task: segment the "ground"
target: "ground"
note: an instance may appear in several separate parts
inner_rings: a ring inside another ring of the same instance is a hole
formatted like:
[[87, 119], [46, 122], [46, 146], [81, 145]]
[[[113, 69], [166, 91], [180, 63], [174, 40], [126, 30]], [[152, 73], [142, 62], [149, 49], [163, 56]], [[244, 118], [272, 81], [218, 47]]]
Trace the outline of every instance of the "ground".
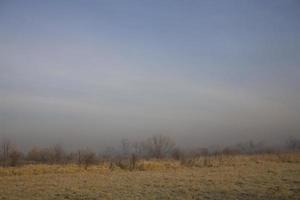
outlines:
[[42, 165], [13, 168], [0, 168], [0, 199], [7, 199], [12, 200], [17, 199], [28, 200], [79, 199], [155, 199], [256, 199], [300, 199], [300, 170], [299, 153], [288, 157], [274, 155], [260, 156], [234, 156], [219, 158], [213, 158], [207, 165], [183, 166], [177, 161], [140, 161], [141, 168], [132, 171], [115, 168], [112, 170], [103, 166], [92, 166], [87, 171], [75, 165], [57, 166], [46, 166]]

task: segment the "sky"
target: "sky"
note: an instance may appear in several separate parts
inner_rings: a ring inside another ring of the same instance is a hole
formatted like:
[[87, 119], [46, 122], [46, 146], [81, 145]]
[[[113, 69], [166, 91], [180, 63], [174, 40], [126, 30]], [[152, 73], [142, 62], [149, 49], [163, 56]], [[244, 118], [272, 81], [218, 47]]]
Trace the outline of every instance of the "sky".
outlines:
[[300, 2], [296, 0], [198, 0], [129, 0], [91, 0], [29, 1], [0, 0], [0, 137], [10, 138], [24, 149], [34, 145], [46, 145], [59, 143], [71, 148], [86, 146], [99, 149], [118, 144], [121, 139], [140, 140], [155, 134], [163, 134], [172, 137], [179, 145], [192, 147], [227, 144], [250, 140], [279, 142], [288, 136], [300, 136]]

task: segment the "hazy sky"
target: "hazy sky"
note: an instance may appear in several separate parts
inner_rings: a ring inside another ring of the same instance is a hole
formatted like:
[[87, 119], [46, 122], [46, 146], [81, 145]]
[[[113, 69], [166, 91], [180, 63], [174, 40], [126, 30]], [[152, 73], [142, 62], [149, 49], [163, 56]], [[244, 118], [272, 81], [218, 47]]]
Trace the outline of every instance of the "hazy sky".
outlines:
[[24, 1], [0, 0], [0, 136], [12, 138], [22, 147], [60, 143], [73, 148], [83, 145], [101, 148], [118, 143], [121, 138], [140, 139], [158, 133], [169, 135], [182, 145], [203, 146], [224, 143], [229, 144], [250, 139], [257, 140], [278, 140], [288, 136], [300, 134], [300, 1], [296, 0], [233, 0], [156, 0], [117, 1], [113, 0], [65, 1]]

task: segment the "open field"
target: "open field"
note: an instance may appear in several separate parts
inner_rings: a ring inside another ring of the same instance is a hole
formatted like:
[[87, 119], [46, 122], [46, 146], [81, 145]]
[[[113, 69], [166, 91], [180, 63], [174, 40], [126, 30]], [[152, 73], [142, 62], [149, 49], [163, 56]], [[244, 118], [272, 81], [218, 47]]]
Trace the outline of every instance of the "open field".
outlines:
[[0, 168], [0, 199], [19, 199], [26, 200], [43, 199], [143, 199], [299, 199], [300, 195], [300, 153], [292, 153], [294, 154], [272, 155], [242, 156], [225, 156], [211, 157], [205, 160], [199, 160], [192, 166], [183, 166], [177, 161], [139, 161], [137, 169], [132, 171], [122, 170], [117, 167], [110, 169], [108, 163], [90, 167], [86, 170], [75, 165], [27, 165], [22, 167], [12, 168]]

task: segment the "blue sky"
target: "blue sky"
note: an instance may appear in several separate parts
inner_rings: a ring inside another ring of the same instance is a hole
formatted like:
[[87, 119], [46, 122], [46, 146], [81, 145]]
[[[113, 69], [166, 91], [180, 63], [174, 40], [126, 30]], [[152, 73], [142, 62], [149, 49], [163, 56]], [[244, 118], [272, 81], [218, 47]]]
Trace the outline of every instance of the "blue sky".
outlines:
[[96, 147], [117, 141], [124, 137], [141, 138], [151, 134], [160, 133], [171, 135], [183, 144], [196, 145], [206, 145], [250, 139], [265, 140], [269, 138], [281, 138], [287, 135], [298, 135], [300, 130], [300, 22], [300, 4], [298, 0], [274, 1], [240, 1], [236, 0], [222, 1], [176, 1], [6, 1], [0, 0], [0, 136], [11, 137], [29, 145], [36, 143], [40, 144], [64, 142], [71, 146], [86, 143]]

